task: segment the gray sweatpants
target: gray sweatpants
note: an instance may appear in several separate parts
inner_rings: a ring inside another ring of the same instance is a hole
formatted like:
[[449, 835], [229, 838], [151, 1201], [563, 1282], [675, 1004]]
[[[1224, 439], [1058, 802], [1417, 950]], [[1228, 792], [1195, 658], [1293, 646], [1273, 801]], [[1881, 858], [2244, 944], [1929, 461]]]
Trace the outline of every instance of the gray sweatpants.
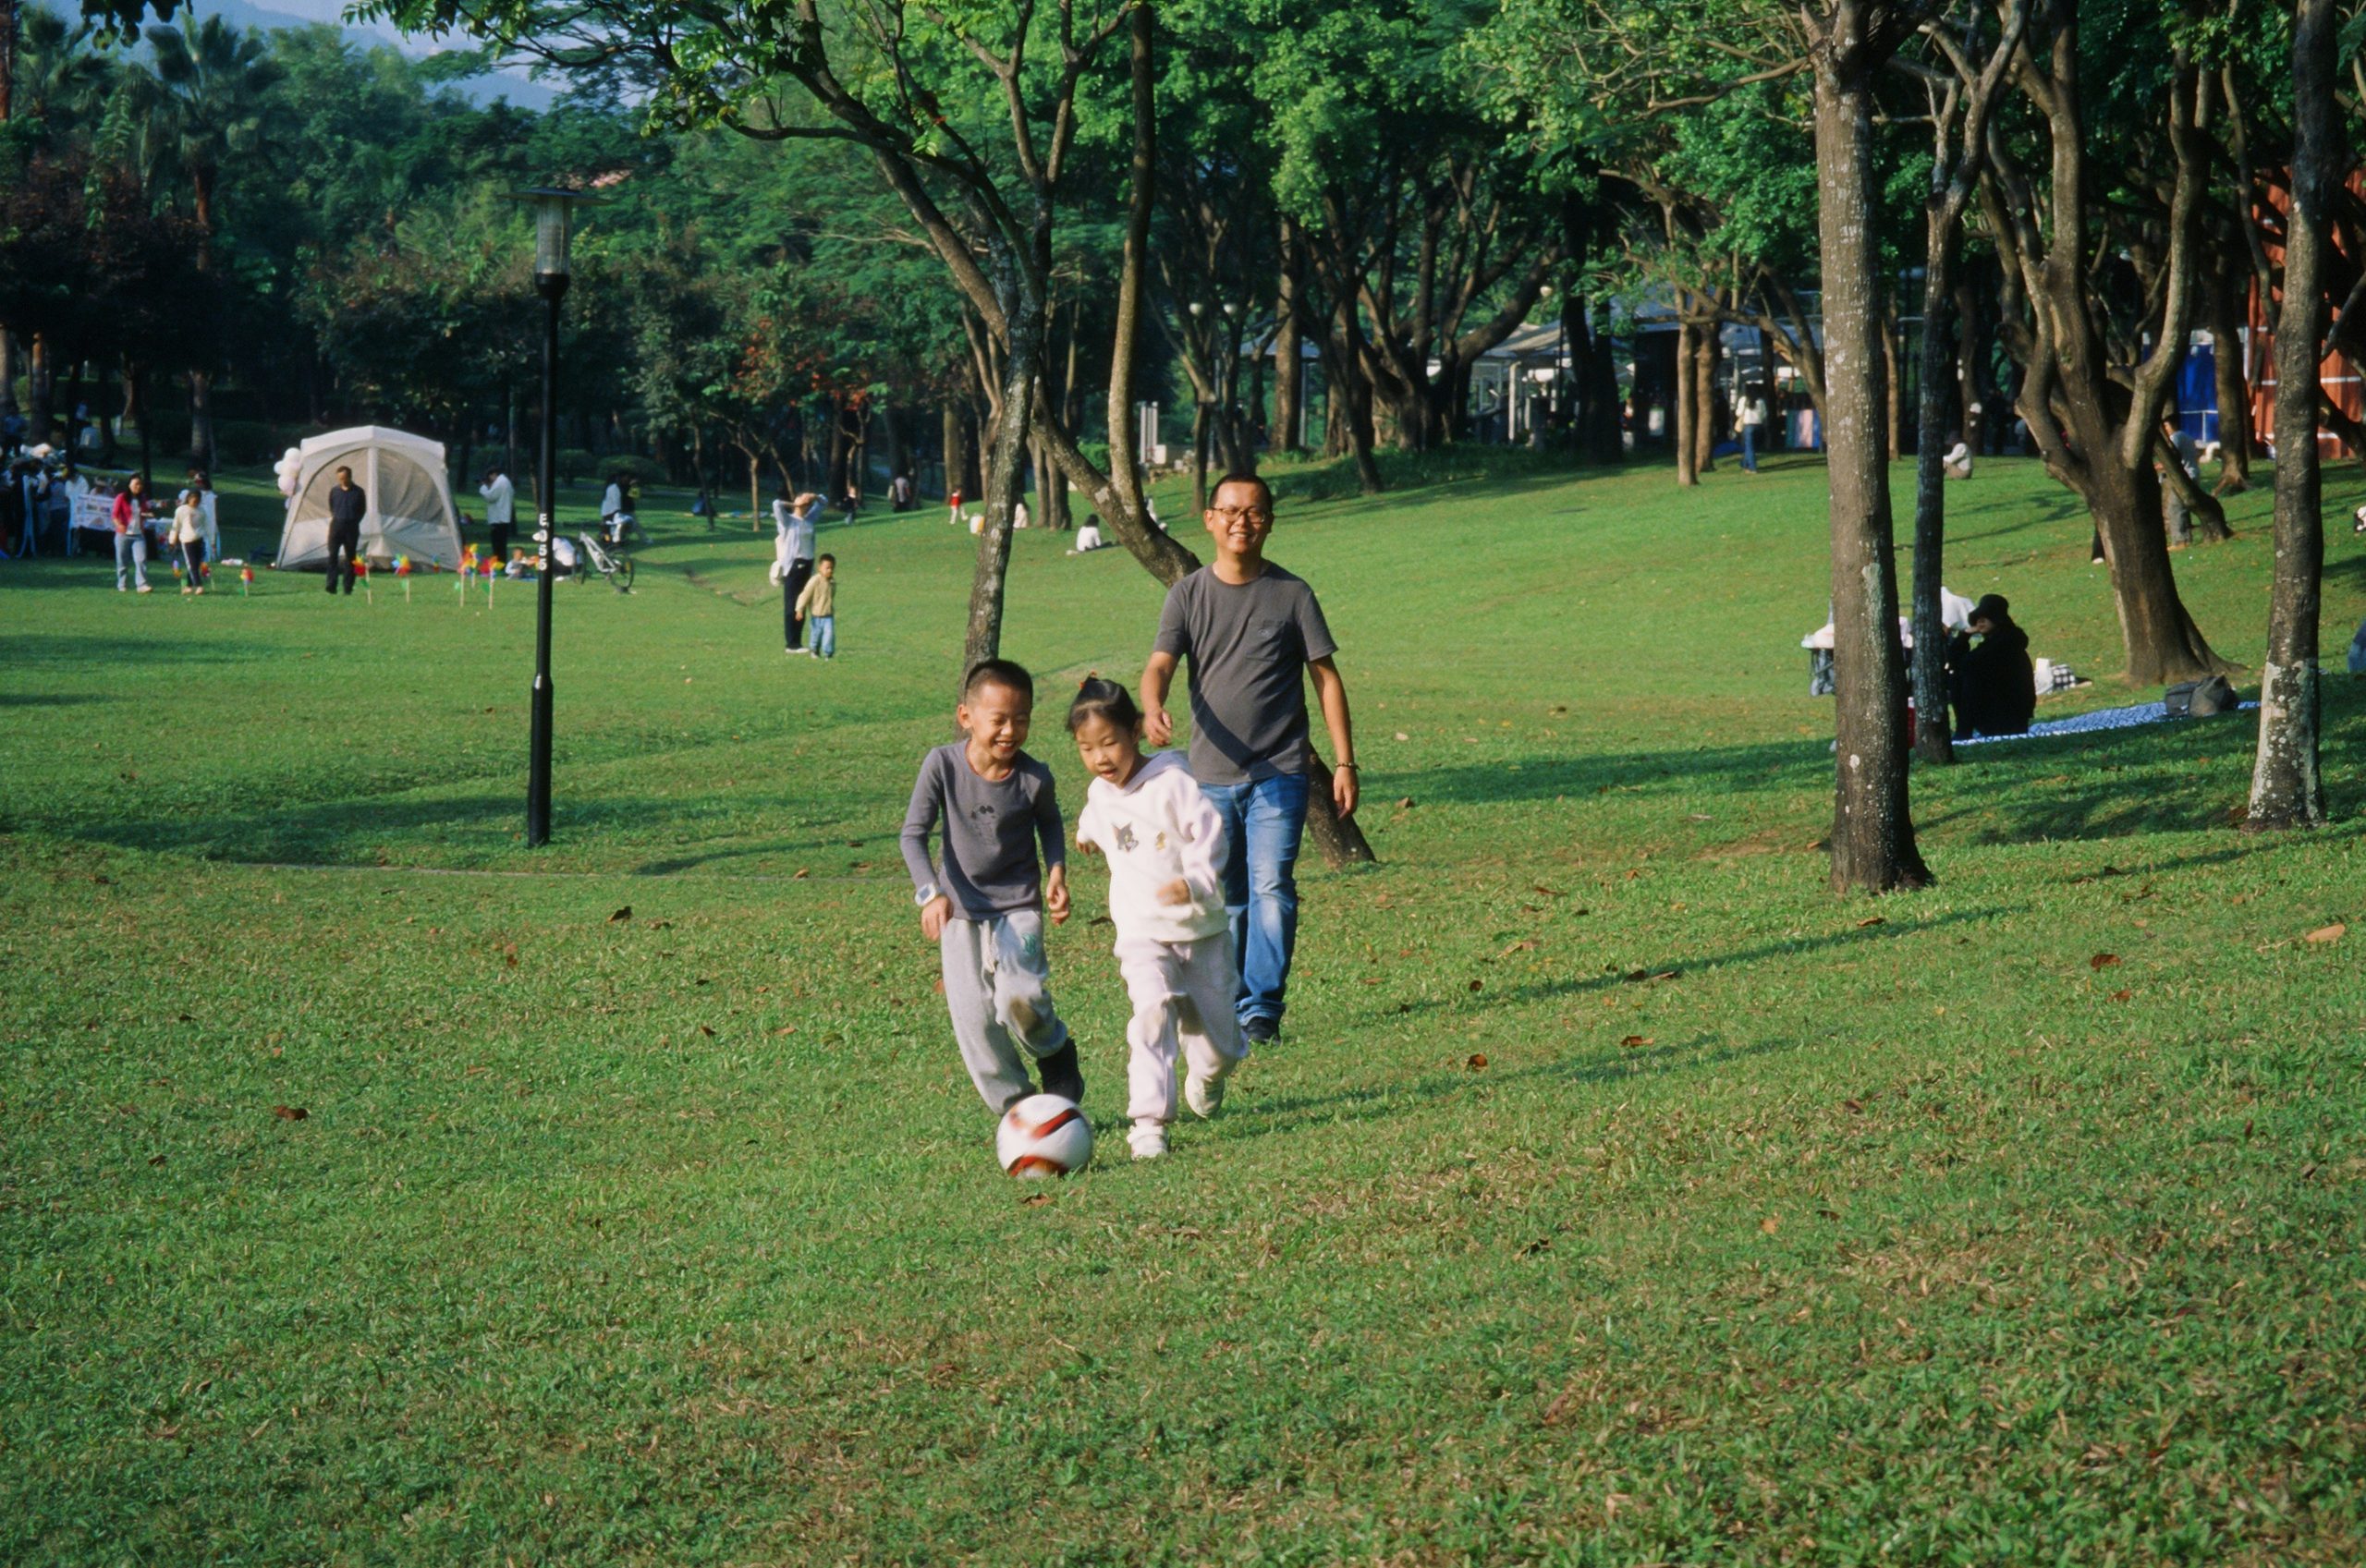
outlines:
[[1068, 1029], [1057, 1016], [1048, 988], [1048, 965], [1043, 947], [1043, 916], [1038, 911], [1025, 909], [978, 921], [957, 917], [946, 920], [940, 941], [945, 996], [963, 1063], [987, 1107], [997, 1114], [1034, 1090], [1018, 1047], [1037, 1062], [1068, 1044]]

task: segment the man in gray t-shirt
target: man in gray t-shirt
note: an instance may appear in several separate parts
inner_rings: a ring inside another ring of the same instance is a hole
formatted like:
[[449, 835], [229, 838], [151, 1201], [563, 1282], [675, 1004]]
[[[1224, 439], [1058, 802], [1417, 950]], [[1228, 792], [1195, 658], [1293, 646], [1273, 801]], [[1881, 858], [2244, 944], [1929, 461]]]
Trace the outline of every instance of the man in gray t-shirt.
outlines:
[[1220, 481], [1202, 520], [1216, 547], [1216, 560], [1176, 583], [1167, 597], [1141, 687], [1145, 735], [1154, 745], [1167, 745], [1174, 730], [1165, 704], [1178, 661], [1189, 660], [1192, 772], [1226, 821], [1225, 891], [1241, 975], [1240, 1019], [1250, 1041], [1270, 1041], [1278, 1032], [1295, 941], [1298, 907], [1294, 874], [1311, 783], [1304, 681], [1311, 676], [1337, 761], [1328, 784], [1338, 815], [1352, 815], [1359, 797], [1351, 724], [1344, 686], [1332, 659], [1336, 648], [1312, 590], [1300, 578], [1264, 561], [1262, 551], [1273, 526], [1272, 492], [1260, 478], [1236, 475]]

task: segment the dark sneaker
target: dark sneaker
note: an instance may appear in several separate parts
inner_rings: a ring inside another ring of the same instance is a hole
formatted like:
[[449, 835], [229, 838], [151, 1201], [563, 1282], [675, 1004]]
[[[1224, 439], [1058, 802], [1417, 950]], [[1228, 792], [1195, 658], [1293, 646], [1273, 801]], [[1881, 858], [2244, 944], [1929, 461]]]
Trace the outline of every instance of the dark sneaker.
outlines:
[[1085, 1089], [1076, 1046], [1072, 1042], [1060, 1051], [1040, 1060], [1038, 1066], [1043, 1092], [1060, 1096], [1080, 1105]]
[[1277, 1038], [1279, 1031], [1278, 1020], [1259, 1016], [1250, 1018], [1243, 1023], [1242, 1031], [1246, 1039], [1253, 1045], [1269, 1043]]

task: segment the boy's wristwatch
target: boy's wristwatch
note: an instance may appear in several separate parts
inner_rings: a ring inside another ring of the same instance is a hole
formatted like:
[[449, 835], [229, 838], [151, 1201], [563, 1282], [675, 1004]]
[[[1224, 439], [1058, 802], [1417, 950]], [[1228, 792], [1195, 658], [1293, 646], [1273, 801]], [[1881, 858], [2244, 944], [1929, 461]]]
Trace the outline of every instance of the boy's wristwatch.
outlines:
[[941, 895], [935, 884], [932, 883], [922, 887], [916, 892], [914, 898], [916, 906], [924, 907]]

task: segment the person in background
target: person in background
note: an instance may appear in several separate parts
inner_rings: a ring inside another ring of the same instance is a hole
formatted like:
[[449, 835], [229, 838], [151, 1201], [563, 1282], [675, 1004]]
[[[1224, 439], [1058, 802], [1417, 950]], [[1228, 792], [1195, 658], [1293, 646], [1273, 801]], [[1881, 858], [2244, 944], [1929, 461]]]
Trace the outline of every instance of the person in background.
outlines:
[[619, 473], [609, 477], [599, 508], [599, 517], [604, 532], [613, 543], [616, 517], [626, 509], [624, 476]]
[[811, 627], [811, 655], [826, 661], [835, 657], [835, 555], [823, 553], [813, 565], [813, 574], [800, 590], [793, 612]]
[[1067, 553], [1078, 554], [1098, 550], [1105, 547], [1097, 513], [1089, 513], [1077, 531], [1075, 545]]
[[1735, 404], [1735, 420], [1741, 443], [1741, 466], [1744, 472], [1754, 474], [1759, 472], [1756, 455], [1756, 437], [1766, 418], [1766, 404], [1750, 389], [1738, 390]]
[[[2165, 523], [2171, 549], [2189, 545], [2192, 540], [2191, 513], [2179, 491], [2173, 483], [2165, 464], [2155, 464], [2162, 469]], [[2189, 480], [2197, 476], [2199, 471], [2199, 450], [2193, 437], [2172, 420], [2163, 419], [2163, 434], [2169, 460], [2176, 463]]]
[[207, 555], [204, 539], [205, 520], [200, 492], [186, 488], [180, 494], [167, 540], [179, 553], [185, 575], [181, 590], [184, 595], [199, 595], [205, 591], [204, 565]]
[[218, 498], [205, 468], [191, 466], [187, 472], [187, 488], [195, 494], [201, 511], [205, 558], [209, 561], [218, 559], [221, 553], [218, 517]]
[[954, 526], [959, 527], [963, 521], [962, 508], [963, 497], [961, 490], [957, 487], [951, 489], [948, 493], [947, 503], [949, 510], [948, 522]]
[[117, 592], [127, 591], [127, 566], [133, 574], [140, 595], [152, 591], [144, 573], [147, 560], [146, 517], [146, 480], [135, 474], [115, 496], [111, 516], [115, 543]]
[[915, 488], [911, 477], [904, 472], [892, 477], [889, 487], [889, 496], [892, 511], [898, 514], [911, 510], [916, 503]]
[[494, 556], [506, 558], [509, 553], [509, 541], [514, 523], [515, 486], [498, 463], [488, 468], [478, 492], [485, 503], [485, 515], [490, 552]]
[[1969, 630], [1950, 637], [1945, 662], [1956, 721], [1956, 738], [2027, 734], [2031, 726], [2036, 700], [2034, 669], [2028, 651], [2029, 638], [2010, 617], [2008, 602], [2003, 595], [1989, 594], [1979, 600], [1968, 620]]
[[850, 474], [847, 482], [843, 503], [845, 523], [850, 525], [856, 521], [860, 508], [862, 493], [860, 479], [859, 475]]
[[335, 482], [328, 493], [328, 571], [325, 590], [333, 595], [338, 591], [341, 575], [344, 593], [349, 597], [355, 582], [355, 565], [360, 553], [361, 526], [367, 512], [367, 493], [354, 483], [351, 468], [340, 465], [335, 471]]
[[792, 498], [776, 498], [773, 504], [776, 530], [775, 559], [771, 575], [783, 591], [785, 650], [790, 654], [805, 653], [800, 600], [814, 566], [816, 524], [823, 502], [818, 492], [801, 492]]
[[1971, 476], [1973, 466], [1973, 455], [1968, 443], [1959, 432], [1957, 441], [1943, 456], [1943, 474], [1946, 480], [1967, 480]]

